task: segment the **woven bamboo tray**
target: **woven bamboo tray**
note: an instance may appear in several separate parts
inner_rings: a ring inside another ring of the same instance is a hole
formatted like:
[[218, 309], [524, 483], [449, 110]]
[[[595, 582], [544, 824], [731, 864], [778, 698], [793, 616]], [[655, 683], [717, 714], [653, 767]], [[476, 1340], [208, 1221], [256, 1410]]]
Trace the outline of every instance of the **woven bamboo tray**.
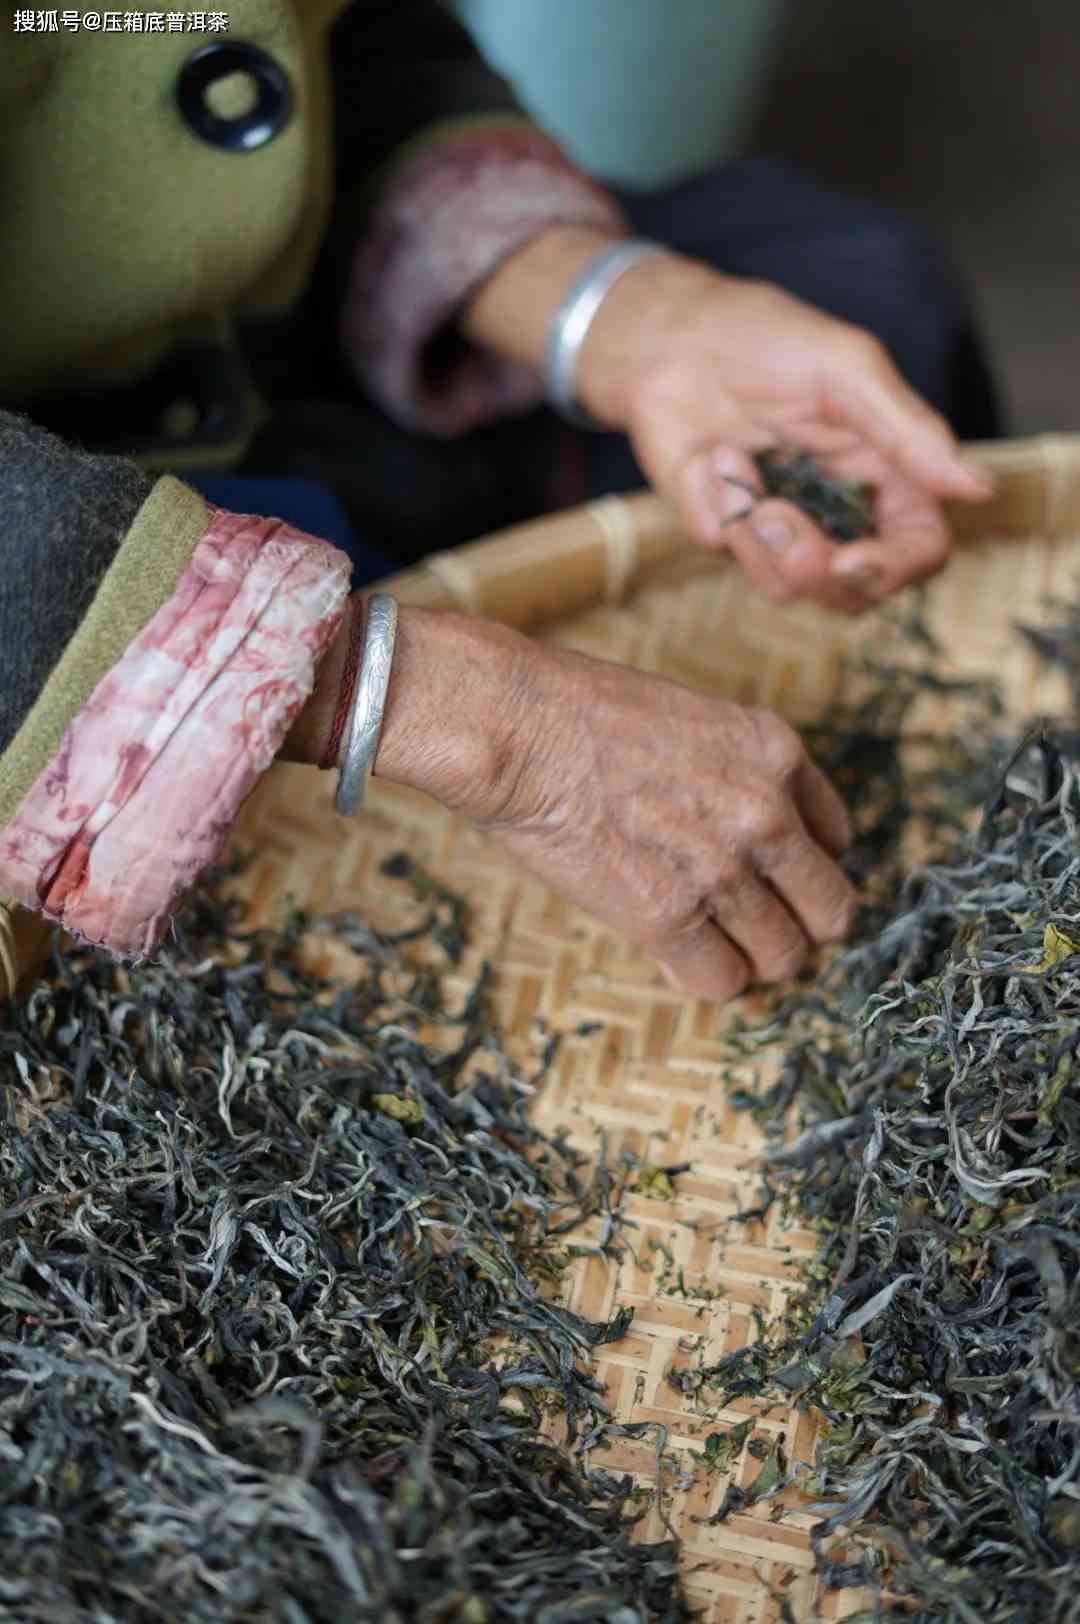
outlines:
[[[749, 1400], [702, 1415], [667, 1380], [673, 1370], [741, 1347], [757, 1336], [752, 1311], [779, 1316], [811, 1237], [775, 1220], [727, 1230], [724, 1219], [754, 1204], [756, 1136], [750, 1120], [726, 1105], [722, 1032], [730, 1012], [675, 996], [644, 958], [579, 910], [517, 870], [487, 838], [417, 794], [374, 783], [367, 808], [350, 823], [333, 815], [331, 776], [280, 766], [265, 779], [245, 809], [237, 838], [257, 856], [241, 884], [261, 924], [278, 921], [287, 895], [313, 910], [358, 909], [376, 928], [399, 929], [417, 917], [405, 887], [379, 875], [381, 861], [403, 848], [470, 901], [473, 943], [450, 992], [463, 993], [485, 958], [495, 966], [495, 1000], [511, 1052], [535, 1062], [541, 1023], [567, 1036], [534, 1112], [548, 1130], [564, 1124], [581, 1150], [595, 1152], [598, 1129], [606, 1131], [613, 1162], [626, 1149], [648, 1162], [691, 1163], [673, 1202], [631, 1195], [625, 1209], [638, 1225], [632, 1256], [616, 1266], [586, 1259], [567, 1274], [567, 1300], [589, 1317], [608, 1317], [618, 1303], [633, 1306], [636, 1320], [624, 1341], [605, 1349], [598, 1368], [618, 1419], [662, 1424], [687, 1471], [668, 1475], [667, 1491], [643, 1524], [646, 1537], [664, 1538], [664, 1517], [682, 1535], [688, 1588], [708, 1624], [763, 1624], [781, 1618], [781, 1597], [796, 1620], [843, 1618], [858, 1607], [858, 1598], [817, 1595], [803, 1499], [788, 1490], [782, 1522], [769, 1501], [714, 1528], [700, 1523], [718, 1506], [728, 1479], [692, 1469], [708, 1434], [753, 1413]], [[795, 722], [817, 717], [835, 692], [845, 655], [886, 635], [885, 616], [849, 622], [804, 605], [778, 608], [760, 597], [735, 568], [687, 544], [669, 507], [644, 493], [550, 519], [441, 557], [386, 584], [405, 601], [459, 607], [507, 619], [589, 653], [658, 672], [724, 697], [772, 706]], [[947, 570], [928, 589], [928, 617], [958, 673], [995, 672], [1015, 713], [1061, 710], [1065, 696], [1010, 630], [1015, 620], [1042, 620], [1047, 593], [1073, 591], [1080, 561], [1080, 438], [1046, 437], [975, 450], [999, 475], [998, 493], [983, 509], [956, 513], [959, 545]], [[815, 1425], [794, 1412], [775, 1410], [760, 1424], [759, 1435], [783, 1435], [789, 1462], [812, 1459]], [[604, 1454], [602, 1465], [656, 1482], [655, 1437]], [[949, 706], [940, 702], [918, 722], [949, 727]], [[745, 1484], [761, 1468], [743, 1452], [734, 1479]], [[669, 1247], [675, 1263], [663, 1284], [663, 1256], [650, 1241]], [[702, 1284], [725, 1294], [712, 1302], [692, 1297]], [[586, 1037], [572, 1035], [586, 1021], [602, 1025]], [[670, 1288], [681, 1272], [689, 1297]]]

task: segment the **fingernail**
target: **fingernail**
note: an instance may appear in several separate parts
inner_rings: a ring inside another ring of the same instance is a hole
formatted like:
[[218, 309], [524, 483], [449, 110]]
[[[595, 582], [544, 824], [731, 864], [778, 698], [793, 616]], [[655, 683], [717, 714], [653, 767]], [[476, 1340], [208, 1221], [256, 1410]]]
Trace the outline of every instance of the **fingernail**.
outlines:
[[713, 458], [710, 467], [711, 481], [713, 493], [712, 504], [717, 518], [725, 523], [748, 516], [752, 510], [757, 495], [738, 474], [739, 465], [736, 459], [726, 459], [721, 452]]
[[773, 513], [756, 516], [753, 521], [756, 534], [763, 545], [775, 554], [781, 555], [787, 552], [795, 539], [793, 529], [789, 521], [781, 515]]
[[750, 517], [753, 509], [753, 498], [747, 492], [732, 485], [717, 489], [714, 500], [714, 509], [717, 520], [722, 526]]

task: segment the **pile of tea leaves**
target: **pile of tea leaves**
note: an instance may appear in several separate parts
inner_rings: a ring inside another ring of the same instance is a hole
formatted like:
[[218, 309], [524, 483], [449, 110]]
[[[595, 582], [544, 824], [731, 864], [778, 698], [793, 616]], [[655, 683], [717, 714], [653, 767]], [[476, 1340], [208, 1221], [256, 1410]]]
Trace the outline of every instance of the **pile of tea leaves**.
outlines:
[[783, 444], [754, 453], [758, 484], [732, 476], [725, 476], [726, 482], [744, 493], [746, 505], [726, 520], [725, 524], [733, 524], [749, 515], [763, 495], [788, 501], [802, 510], [835, 542], [844, 544], [877, 534], [874, 487], [837, 476], [806, 449]]
[[757, 453], [754, 460], [766, 495], [792, 502], [810, 516], [831, 539], [842, 544], [876, 534], [873, 490], [868, 486], [830, 474], [813, 455], [799, 448], [778, 447]]
[[[1060, 1624], [1080, 1619], [1080, 737], [1068, 728], [1038, 725], [1002, 756], [992, 704], [984, 704], [983, 731], [951, 735], [907, 778], [899, 735], [873, 729], [884, 713], [900, 716], [919, 679], [869, 689], [868, 737], [877, 737], [876, 770], [864, 777], [856, 857], [886, 875], [866, 909], [855, 943], [836, 958], [822, 981], [781, 998], [765, 1029], [736, 1040], [744, 1048], [775, 1042], [784, 1058], [769, 1087], [736, 1091], [735, 1104], [753, 1110], [768, 1136], [764, 1206], [779, 1200], [819, 1241], [805, 1293], [790, 1316], [757, 1346], [750, 1387], [743, 1366], [683, 1373], [688, 1390], [721, 1389], [735, 1377], [766, 1401], [795, 1402], [826, 1417], [811, 1475], [797, 1478], [822, 1516], [812, 1536], [820, 1572], [829, 1586], [870, 1585], [881, 1599], [865, 1620], [898, 1602], [905, 1618], [973, 1624]], [[1080, 652], [1075, 610], [1068, 625], [1042, 633], [1060, 665]], [[818, 752], [836, 771], [860, 726], [857, 713]], [[915, 825], [932, 859], [906, 869], [896, 854]], [[983, 802], [976, 832], [964, 833], [965, 812], [978, 796]]]
[[[629, 1313], [597, 1326], [560, 1307], [551, 1287], [566, 1259], [557, 1236], [588, 1200], [565, 1146], [542, 1137], [525, 1114], [530, 1087], [512, 1068], [486, 1020], [482, 984], [460, 1010], [445, 1008], [436, 973], [354, 920], [329, 925], [294, 916], [281, 932], [245, 932], [239, 908], [212, 885], [191, 898], [173, 945], [156, 962], [126, 969], [91, 949], [66, 951], [0, 1026], [0, 1615], [21, 1624], [284, 1621], [288, 1624], [579, 1624], [681, 1624], [690, 1617], [676, 1574], [674, 1545], [635, 1543], [630, 1530], [638, 1500], [628, 1481], [581, 1464], [615, 1434], [587, 1368], [591, 1349], [624, 1333]], [[458, 956], [461, 909], [404, 863], [395, 868], [430, 897], [429, 934]], [[308, 949], [330, 931], [362, 967], [347, 986], [313, 973]], [[558, 1403], [565, 1443], [552, 1442], [546, 1414]]]

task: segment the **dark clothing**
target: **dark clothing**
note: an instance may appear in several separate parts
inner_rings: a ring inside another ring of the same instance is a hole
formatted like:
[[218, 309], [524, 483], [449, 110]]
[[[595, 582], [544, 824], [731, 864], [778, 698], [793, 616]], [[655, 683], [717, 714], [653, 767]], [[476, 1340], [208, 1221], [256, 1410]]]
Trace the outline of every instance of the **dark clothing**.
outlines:
[[17, 724], [48, 677], [59, 651], [68, 643], [90, 605], [113, 554], [153, 484], [149, 476], [123, 459], [88, 455], [36, 430], [24, 419], [0, 411], [0, 488], [4, 517], [3, 584], [0, 647], [0, 752], [7, 746]]
[[187, 482], [213, 504], [231, 511], [273, 515], [299, 530], [329, 542], [349, 554], [354, 563], [354, 584], [358, 586], [393, 572], [395, 563], [388, 555], [364, 544], [337, 498], [328, 487], [302, 479], [212, 472], [188, 475]]

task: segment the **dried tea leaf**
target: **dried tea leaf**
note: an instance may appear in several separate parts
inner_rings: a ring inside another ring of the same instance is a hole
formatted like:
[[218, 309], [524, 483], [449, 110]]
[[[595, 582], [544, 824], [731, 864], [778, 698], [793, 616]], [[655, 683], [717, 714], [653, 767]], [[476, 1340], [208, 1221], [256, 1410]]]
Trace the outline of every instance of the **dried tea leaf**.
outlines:
[[[566, 1256], [558, 1234], [597, 1209], [618, 1220], [608, 1185], [581, 1187], [572, 1151], [534, 1128], [523, 1105], [529, 1093], [501, 1048], [479, 982], [460, 1009], [444, 1002], [430, 947], [458, 955], [463, 909], [436, 880], [399, 864], [430, 910], [421, 967], [358, 920], [314, 921], [294, 911], [281, 932], [248, 932], [236, 907], [211, 886], [192, 895], [168, 953], [128, 969], [87, 948], [60, 949], [48, 974], [0, 1025], [0, 1618], [21, 1624], [129, 1623], [286, 1624], [524, 1624], [583, 1616], [631, 1624], [689, 1624], [672, 1544], [632, 1540], [633, 1484], [592, 1465], [617, 1435], [589, 1367], [593, 1348], [626, 1335], [629, 1307], [594, 1325], [549, 1296]], [[310, 973], [330, 933], [363, 965], [348, 987]], [[543, 1429], [554, 1406], [568, 1443], [557, 1447]]]
[[1037, 962], [1016, 966], [1020, 970], [1040, 974], [1060, 964], [1080, 950], [1080, 939], [1074, 938], [1052, 922], [1048, 922], [1045, 927], [1043, 935], [1043, 955]]
[[372, 1095], [372, 1105], [379, 1111], [397, 1121], [410, 1126], [416, 1126], [424, 1121], [424, 1107], [419, 1101], [407, 1094], [380, 1093]]
[[706, 1437], [703, 1462], [709, 1471], [723, 1474], [731, 1471], [745, 1443], [756, 1425], [756, 1418], [752, 1417], [736, 1424], [725, 1434], [714, 1432]]
[[[824, 1413], [811, 1490], [824, 1498], [811, 1542], [824, 1586], [882, 1584], [918, 1624], [1074, 1624], [1080, 1541], [1080, 1102], [1071, 1086], [1080, 1049], [1080, 742], [1074, 729], [1043, 722], [1012, 741], [999, 736], [1000, 711], [988, 690], [951, 686], [934, 672], [865, 667], [862, 687], [810, 739], [817, 759], [843, 787], [856, 827], [854, 866], [868, 897], [856, 936], [815, 985], [780, 996], [760, 1037], [784, 1050], [778, 1080], [761, 1095], [739, 1083], [732, 1103], [753, 1110], [772, 1140], [766, 1198], [819, 1238], [803, 1295], [766, 1345], [756, 1344], [755, 1393]], [[906, 718], [925, 689], [951, 694], [964, 723], [942, 738], [906, 734]], [[1080, 700], [1080, 604], [1046, 636]], [[881, 1545], [876, 1560], [837, 1561], [826, 1543], [838, 1530]], [[706, 1371], [682, 1373], [685, 1391], [712, 1385]], [[728, 1493], [716, 1520], [748, 1501]], [[835, 1357], [856, 1338], [857, 1356], [845, 1363]]]
[[673, 1177], [664, 1167], [648, 1164], [642, 1164], [635, 1182], [635, 1187], [639, 1193], [659, 1200], [672, 1201], [676, 1199], [677, 1193]]
[[1080, 1500], [1059, 1498], [1052, 1501], [1047, 1508], [1046, 1520], [1049, 1533], [1059, 1544], [1070, 1550], [1080, 1550]]
[[778, 1439], [772, 1446], [766, 1456], [761, 1469], [746, 1489], [746, 1504], [753, 1505], [775, 1493], [784, 1486], [787, 1480], [786, 1467], [782, 1443]]
[[872, 490], [867, 486], [831, 475], [809, 452], [787, 448], [760, 452], [755, 459], [767, 495], [790, 501], [807, 513], [834, 540], [842, 544], [875, 534]]

